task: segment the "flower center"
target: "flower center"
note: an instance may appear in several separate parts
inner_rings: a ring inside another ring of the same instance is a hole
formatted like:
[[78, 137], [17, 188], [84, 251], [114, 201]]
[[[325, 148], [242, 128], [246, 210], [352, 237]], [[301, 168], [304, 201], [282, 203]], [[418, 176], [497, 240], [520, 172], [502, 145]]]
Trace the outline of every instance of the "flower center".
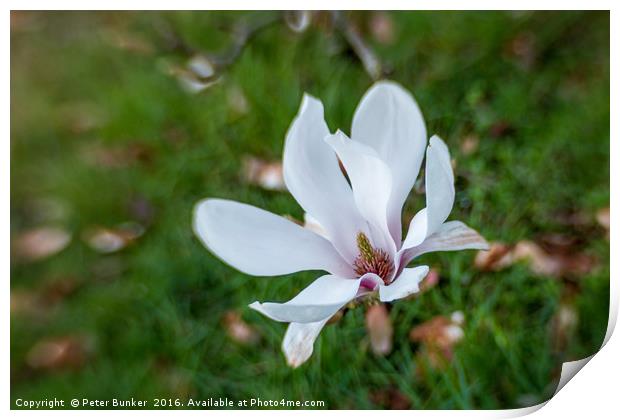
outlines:
[[386, 285], [390, 283], [390, 276], [394, 269], [394, 265], [387, 252], [382, 249], [377, 249], [373, 248], [365, 234], [361, 232], [357, 234], [357, 245], [360, 253], [353, 263], [353, 267], [356, 273], [361, 276], [368, 273], [374, 273], [383, 279]]

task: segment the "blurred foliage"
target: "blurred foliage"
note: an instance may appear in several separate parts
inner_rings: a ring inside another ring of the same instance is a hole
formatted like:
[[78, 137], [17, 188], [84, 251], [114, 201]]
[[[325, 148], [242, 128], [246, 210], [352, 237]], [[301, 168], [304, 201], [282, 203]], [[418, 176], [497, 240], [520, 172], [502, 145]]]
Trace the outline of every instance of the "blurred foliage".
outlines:
[[[345, 41], [319, 16], [304, 33], [295, 33], [277, 21], [254, 35], [217, 82], [197, 95], [186, 92], [170, 72], [199, 51], [221, 53], [229, 50], [241, 25], [279, 16], [271, 12], [93, 13], [14, 13], [11, 17], [11, 229], [13, 234], [51, 222], [73, 234], [71, 244], [58, 254], [35, 262], [14, 261], [11, 268], [11, 397], [16, 398], [91, 398], [210, 397], [324, 400], [329, 408], [374, 408], [386, 406], [373, 396], [396, 389], [412, 408], [510, 408], [538, 403], [553, 393], [563, 361], [582, 358], [599, 349], [606, 329], [609, 297], [609, 241], [592, 216], [609, 203], [609, 13], [547, 12], [400, 12], [382, 16], [390, 36], [374, 36], [371, 12], [348, 15], [389, 71], [389, 77], [413, 91], [425, 115], [429, 133], [438, 133], [447, 141], [457, 165], [457, 202], [450, 218], [465, 221], [493, 241], [514, 242], [551, 233], [577, 236], [580, 250], [597, 256], [599, 268], [584, 276], [568, 280], [535, 275], [520, 263], [500, 272], [482, 273], [473, 268], [473, 252], [433, 254], [420, 259], [442, 271], [439, 285], [415, 298], [390, 305], [394, 342], [389, 356], [374, 356], [368, 347], [363, 306], [349, 310], [338, 323], [324, 328], [309, 362], [294, 371], [287, 366], [279, 348], [286, 327], [246, 308], [252, 300], [287, 300], [318, 275], [310, 272], [275, 278], [250, 278], [221, 263], [201, 246], [191, 231], [192, 205], [205, 196], [229, 198], [301, 219], [303, 212], [288, 193], [268, 191], [246, 184], [240, 175], [244, 155], [277, 161], [281, 156], [284, 136], [305, 90], [324, 101], [329, 128], [348, 130], [356, 103], [372, 82]], [[415, 355], [419, 345], [409, 342], [409, 330], [424, 321], [459, 310], [465, 315], [464, 338], [455, 348], [453, 362], [441, 369], [426, 369]], [[101, 254], [86, 245], [83, 232], [94, 226], [113, 227], [130, 219], [146, 226], [144, 235], [116, 253]], [[84, 341], [78, 361], [40, 368], [33, 360], [33, 345], [52, 336]], [[261, 335], [258, 344], [245, 346], [229, 338], [223, 318], [233, 309]], [[563, 303], [574, 309], [578, 323], [558, 347], [555, 316]], [[412, 193], [403, 213], [406, 221], [425, 203], [420, 193]], [[65, 204], [53, 216], [32, 203], [49, 198]], [[463, 138], [476, 138], [476, 149], [465, 154], [460, 148]], [[565, 215], [585, 214], [586, 224], [564, 223]], [[37, 296], [32, 305], [18, 305], [17, 296]]]

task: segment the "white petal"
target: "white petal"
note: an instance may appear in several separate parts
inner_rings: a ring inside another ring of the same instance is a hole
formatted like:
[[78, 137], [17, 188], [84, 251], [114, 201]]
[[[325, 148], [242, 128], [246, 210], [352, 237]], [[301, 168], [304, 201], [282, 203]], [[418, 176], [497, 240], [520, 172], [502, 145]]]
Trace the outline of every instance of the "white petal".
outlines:
[[394, 255], [395, 249], [395, 244], [390, 234], [387, 222], [387, 207], [391, 192], [392, 176], [389, 168], [378, 156], [375, 150], [362, 143], [350, 139], [340, 131], [333, 135], [326, 136], [325, 140], [336, 152], [346, 170], [350, 180], [355, 202], [361, 214], [371, 225], [371, 239], [376, 247], [381, 248]]
[[444, 251], [452, 251], [470, 249], [480, 249], [484, 250], [490, 248], [487, 242], [478, 232], [459, 221], [451, 221], [443, 224], [434, 234], [429, 237], [421, 244], [415, 247], [405, 250], [401, 259], [401, 266], [408, 264], [408, 262], [420, 255], [431, 252]]
[[402, 250], [408, 249], [420, 244], [425, 240], [428, 230], [427, 225], [428, 221], [427, 216], [427, 208], [424, 208], [417, 213], [412, 219], [409, 226], [408, 232], [402, 245]]
[[263, 303], [255, 302], [249, 305], [252, 309], [257, 310], [268, 317], [277, 321], [306, 323], [319, 321], [331, 316], [345, 304], [355, 297], [359, 287], [361, 279], [346, 279], [331, 275], [325, 275], [316, 280], [303, 290], [294, 298], [284, 303], [273, 303], [269, 302]]
[[290, 323], [285, 334], [282, 345], [282, 351], [284, 352], [288, 365], [294, 368], [299, 366], [309, 359], [313, 352], [314, 343], [322, 329], [330, 317], [328, 317], [323, 320], [310, 323]]
[[340, 168], [335, 153], [324, 141], [325, 136], [330, 133], [323, 116], [323, 107], [320, 101], [306, 94], [303, 99], [299, 112], [288, 131], [286, 137], [283, 160], [283, 174], [287, 188], [305, 211], [313, 216], [326, 230], [330, 239], [336, 248], [349, 262], [357, 256], [356, 234], [366, 226], [354, 203], [352, 192]]
[[427, 155], [426, 174], [425, 185], [427, 205], [427, 236], [435, 232], [448, 217], [452, 209], [455, 196], [454, 177], [449, 154], [448, 149], [444, 142], [437, 136], [433, 136], [430, 140], [430, 144], [428, 148]]
[[426, 143], [426, 129], [421, 111], [412, 95], [401, 86], [393, 82], [381, 81], [373, 85], [363, 97], [355, 112], [352, 127], [351, 139], [364, 143], [376, 150], [379, 156], [391, 169], [393, 181], [393, 190], [388, 209], [388, 216], [390, 231], [396, 243], [400, 246], [401, 236], [401, 213], [403, 204], [416, 180], [424, 155], [424, 150]]
[[343, 260], [328, 240], [284, 218], [252, 206], [227, 200], [215, 199], [206, 199], [199, 202], [194, 208], [193, 226], [195, 232], [205, 246], [226, 263], [245, 273], [260, 276], [282, 275], [304, 270], [322, 269], [331, 273], [347, 276], [352, 275], [352, 270]]
[[411, 294], [419, 291], [419, 284], [427, 274], [429, 270], [429, 266], [421, 266], [417, 267], [404, 269], [394, 282], [386, 286], [382, 284], [379, 288], [379, 296], [381, 301], [385, 302], [389, 302], [394, 300], [403, 298]]
[[401, 248], [405, 249], [419, 245], [426, 238], [435, 232], [449, 216], [453, 206], [455, 194], [453, 171], [451, 165], [449, 152], [444, 142], [437, 136], [433, 136], [427, 149], [425, 184], [427, 207], [421, 211], [412, 219], [407, 236]]

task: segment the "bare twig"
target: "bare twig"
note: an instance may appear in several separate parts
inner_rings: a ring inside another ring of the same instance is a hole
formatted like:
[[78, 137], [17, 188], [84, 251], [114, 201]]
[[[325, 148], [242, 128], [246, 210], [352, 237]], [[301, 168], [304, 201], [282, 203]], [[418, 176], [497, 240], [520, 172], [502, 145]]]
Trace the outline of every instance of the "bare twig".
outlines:
[[366, 71], [374, 81], [379, 79], [383, 73], [382, 64], [373, 51], [366, 44], [352, 24], [348, 20], [341, 11], [332, 11], [332, 17], [335, 28], [339, 30], [347, 41], [362, 63]]
[[[277, 14], [262, 15], [260, 19], [238, 24], [234, 29], [234, 41], [228, 49], [219, 54], [207, 53], [188, 45], [176, 31], [169, 22], [161, 20], [156, 28], [164, 40], [167, 49], [178, 51], [185, 55], [192, 56], [201, 56], [203, 60], [207, 60], [214, 70], [213, 74], [209, 76], [207, 81], [217, 78], [224, 70], [232, 65], [239, 57], [247, 45], [262, 31], [276, 24], [285, 22], [286, 16], [285, 12]], [[383, 76], [385, 69], [375, 53], [365, 42], [357, 30], [342, 11], [332, 11], [330, 14], [334, 28], [340, 33], [360, 60], [365, 70], [374, 81]], [[196, 74], [195, 78], [201, 82], [206, 82], [200, 74]]]
[[259, 33], [277, 23], [282, 22], [282, 15], [274, 15], [249, 24], [240, 25], [235, 29], [236, 34], [235, 41], [232, 46], [225, 53], [208, 56], [218, 68], [220, 70], [229, 66], [232, 65], [252, 39], [258, 35]]

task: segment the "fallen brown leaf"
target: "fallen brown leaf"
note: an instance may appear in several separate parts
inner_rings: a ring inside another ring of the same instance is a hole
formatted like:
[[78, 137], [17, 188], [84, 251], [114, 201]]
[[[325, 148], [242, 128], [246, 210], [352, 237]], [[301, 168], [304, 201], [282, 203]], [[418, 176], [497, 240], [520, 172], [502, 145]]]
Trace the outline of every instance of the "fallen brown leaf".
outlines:
[[495, 242], [490, 244], [489, 250], [483, 250], [478, 252], [475, 257], [474, 264], [476, 268], [482, 271], [498, 271], [511, 265], [515, 262], [514, 261], [511, 255], [509, 255], [511, 248], [503, 243]]
[[374, 39], [379, 43], [387, 45], [392, 44], [395, 40], [394, 24], [392, 18], [387, 12], [377, 11], [372, 13], [369, 25], [370, 31]]
[[27, 354], [26, 359], [28, 365], [35, 369], [51, 369], [74, 368], [80, 367], [85, 363], [93, 349], [93, 342], [89, 337], [83, 336], [63, 336], [65, 337], [46, 338], [36, 343]]
[[227, 333], [235, 342], [246, 345], [255, 344], [260, 338], [255, 329], [245, 322], [237, 312], [229, 311], [224, 315], [223, 322]]
[[427, 357], [433, 367], [442, 367], [446, 361], [451, 360], [454, 346], [464, 337], [464, 333], [461, 327], [464, 321], [464, 317], [462, 312], [458, 311], [452, 314], [450, 318], [443, 316], [437, 316], [413, 328], [410, 332], [409, 337], [411, 341], [422, 343], [421, 354]]
[[[477, 269], [484, 271], [499, 271], [521, 261], [528, 263], [531, 270], [538, 275], [557, 277], [573, 277], [585, 275], [594, 269], [596, 265], [596, 259], [591, 256], [573, 251], [570, 247], [571, 243], [567, 237], [558, 236], [554, 239], [555, 245], [546, 250], [535, 242], [527, 240], [520, 241], [512, 247], [497, 243], [492, 244], [490, 251], [479, 251], [474, 262]], [[551, 237], [546, 237], [549, 244]]]
[[254, 157], [246, 157], [243, 162], [242, 169], [242, 174], [243, 178], [247, 183], [261, 187], [268, 190], [286, 191], [283, 175], [282, 163], [278, 161], [274, 162], [270, 162]]
[[479, 144], [479, 140], [478, 136], [472, 134], [463, 138], [460, 144], [460, 149], [463, 154], [467, 156], [472, 154], [476, 152], [478, 148]]
[[610, 229], [610, 209], [611, 208], [608, 207], [604, 208], [599, 209], [596, 214], [596, 219], [599, 224], [609, 233]]
[[71, 234], [62, 228], [54, 227], [39, 227], [18, 234], [12, 241], [12, 249], [14, 258], [19, 261], [37, 261], [49, 257], [62, 251], [71, 242]]
[[383, 304], [377, 304], [369, 307], [366, 313], [366, 326], [370, 339], [371, 349], [375, 355], [383, 356], [391, 353], [392, 347], [393, 327], [386, 306]]
[[132, 243], [144, 233], [144, 228], [140, 224], [133, 222], [126, 222], [114, 228], [96, 227], [90, 228], [85, 231], [82, 236], [84, 241], [93, 249], [101, 253], [110, 253], [119, 251]]

